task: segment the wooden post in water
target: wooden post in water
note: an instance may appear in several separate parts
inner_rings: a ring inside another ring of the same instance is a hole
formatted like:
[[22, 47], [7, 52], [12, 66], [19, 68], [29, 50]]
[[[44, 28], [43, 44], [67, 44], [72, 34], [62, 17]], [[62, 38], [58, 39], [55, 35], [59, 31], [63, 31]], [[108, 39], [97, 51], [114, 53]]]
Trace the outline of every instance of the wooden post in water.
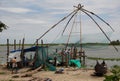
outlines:
[[54, 66], [57, 66], [57, 55], [56, 55], [58, 51], [56, 48], [54, 59]]
[[64, 64], [64, 50], [63, 48], [61, 53], [62, 59], [62, 67]]
[[65, 54], [66, 63], [66, 67], [68, 67], [68, 54]]
[[80, 63], [82, 63], [82, 54], [79, 50], [79, 55]]
[[85, 62], [85, 58], [86, 56], [84, 50], [83, 52], [83, 65], [84, 67], [86, 63]]
[[78, 48], [74, 47], [73, 56], [74, 59], [76, 59], [77, 55], [77, 49]]
[[9, 66], [8, 60], [9, 52], [9, 39], [7, 39], [7, 69]]
[[23, 59], [24, 50], [24, 46], [25, 38], [23, 38], [22, 42], [22, 46], [21, 53]]
[[23, 61], [24, 57], [23, 59], [24, 55], [24, 46], [25, 38], [23, 38], [22, 43], [21, 55], [22, 62], [20, 63], [22, 63], [21, 66], [22, 68], [23, 66]]
[[70, 56], [70, 60], [73, 59], [73, 44], [71, 47]]
[[85, 61], [86, 57], [85, 52], [84, 50], [80, 50], [79, 55], [80, 62], [82, 66], [85, 66], [85, 63], [86, 59]]
[[38, 46], [39, 42], [38, 44], [38, 39], [36, 39], [36, 48], [37, 46], [36, 51], [36, 55], [35, 59], [37, 59], [38, 55]]
[[21, 48], [21, 40], [19, 40], [19, 51]]
[[[33, 59], [34, 59], [34, 63], [33, 64], [34, 66], [32, 67], [36, 67], [35, 64], [36, 66], [35, 61], [37, 61], [38, 53], [38, 39], [36, 39], [36, 48], [35, 55]], [[32, 56], [31, 54], [31, 58], [32, 60]]]
[[41, 40], [41, 44], [42, 52], [42, 57], [43, 65], [43, 69], [45, 69], [45, 60], [43, 52], [43, 47], [44, 49], [43, 44], [43, 40]]
[[16, 39], [14, 39], [14, 50], [16, 50]]
[[57, 57], [55, 55], [54, 60], [54, 66], [57, 66]]
[[47, 55], [46, 59], [48, 62], [48, 43], [46, 47], [47, 47]]

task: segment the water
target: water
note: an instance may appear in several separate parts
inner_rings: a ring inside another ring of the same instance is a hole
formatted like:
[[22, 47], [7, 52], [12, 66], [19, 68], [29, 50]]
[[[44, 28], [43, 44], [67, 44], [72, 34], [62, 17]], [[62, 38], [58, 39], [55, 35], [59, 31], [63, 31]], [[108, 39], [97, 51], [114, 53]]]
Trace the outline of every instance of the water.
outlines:
[[[0, 64], [5, 64], [7, 61], [7, 46], [0, 46]], [[10, 46], [9, 49], [11, 51], [15, 48], [12, 46]], [[24, 47], [27, 48], [29, 46]], [[17, 49], [19, 48], [17, 47], [16, 47]]]
[[[116, 51], [113, 46], [108, 46], [103, 49], [98, 49], [94, 48], [96, 49], [91, 49], [89, 48], [85, 49], [86, 55], [90, 57], [104, 58], [120, 58], [120, 46], [117, 46], [117, 47], [119, 51], [119, 52]], [[109, 68], [115, 65], [120, 65], [120, 61], [113, 61], [107, 60], [105, 61], [107, 65]], [[88, 67], [95, 66], [96, 62], [95, 60], [87, 60], [87, 65]], [[102, 63], [102, 60], [99, 60], [100, 63]]]
[[[85, 54], [89, 57], [105, 58], [120, 58], [120, 50], [120, 46], [117, 46], [117, 47], [119, 51], [119, 52], [116, 52], [113, 46], [107, 46], [105, 47], [100, 47], [100, 49], [96, 47], [92, 48], [93, 47], [89, 48], [91, 47], [87, 48], [83, 48], [85, 52]], [[6, 63], [6, 62], [7, 58], [6, 60], [7, 54], [6, 56], [7, 52], [7, 47], [5, 46], [0, 46], [0, 63], [3, 63], [1, 64]], [[92, 68], [95, 66], [96, 62], [97, 61], [93, 60], [86, 59], [86, 63], [87, 67]], [[105, 61], [109, 68], [115, 65], [120, 65], [120, 61], [109, 61], [111, 60], [107, 61], [109, 60]], [[60, 48], [58, 47], [53, 47], [51, 48], [54, 52], [56, 48]], [[14, 49], [13, 46], [10, 46], [10, 50], [13, 50]], [[102, 60], [99, 60], [100, 63], [102, 63]], [[25, 48], [29, 47], [30, 46], [26, 46]]]

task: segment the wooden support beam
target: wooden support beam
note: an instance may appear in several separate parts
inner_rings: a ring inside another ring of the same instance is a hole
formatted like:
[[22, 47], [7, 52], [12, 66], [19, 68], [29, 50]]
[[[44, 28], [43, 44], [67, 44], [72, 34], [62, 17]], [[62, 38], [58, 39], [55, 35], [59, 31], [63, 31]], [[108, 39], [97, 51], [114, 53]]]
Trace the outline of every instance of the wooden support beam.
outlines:
[[16, 39], [14, 39], [14, 50], [16, 50]]
[[7, 69], [9, 66], [8, 62], [9, 50], [9, 39], [7, 39]]

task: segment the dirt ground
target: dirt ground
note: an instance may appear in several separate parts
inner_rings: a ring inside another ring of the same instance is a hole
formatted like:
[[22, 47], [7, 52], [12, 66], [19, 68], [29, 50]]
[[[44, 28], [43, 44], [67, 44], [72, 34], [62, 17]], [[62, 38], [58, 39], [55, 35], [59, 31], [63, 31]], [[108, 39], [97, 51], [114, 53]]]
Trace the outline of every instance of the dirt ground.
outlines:
[[72, 68], [64, 68], [64, 72], [61, 74], [55, 74], [55, 72], [53, 71], [37, 71], [39, 70], [35, 71], [31, 71], [27, 72], [29, 68], [26, 68], [18, 70], [18, 73], [16, 74], [11, 74], [11, 70], [9, 70], [2, 67], [4, 66], [1, 66], [0, 69], [0, 81], [103, 81], [104, 79], [104, 77], [102, 77], [92, 76], [92, 75], [94, 72], [94, 70], [90, 69], [78, 69], [76, 70]]

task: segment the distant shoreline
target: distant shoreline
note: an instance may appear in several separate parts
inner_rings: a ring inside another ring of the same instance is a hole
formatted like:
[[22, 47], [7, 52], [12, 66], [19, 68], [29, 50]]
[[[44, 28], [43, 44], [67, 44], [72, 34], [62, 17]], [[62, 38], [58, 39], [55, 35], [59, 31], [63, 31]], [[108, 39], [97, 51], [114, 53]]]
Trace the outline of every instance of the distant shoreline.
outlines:
[[[109, 43], [84, 43], [81, 45], [104, 45], [102, 46], [107, 45], [112, 45]], [[49, 46], [62, 45], [67, 45], [64, 43], [59, 43], [61, 44], [57, 43], [50, 43], [46, 44], [42, 44], [46, 46], [48, 45]], [[71, 45], [79, 46], [80, 44], [75, 43], [72, 43], [68, 44], [68, 46], [73, 46]], [[23, 44], [26, 46], [33, 46], [35, 44]], [[7, 44], [0, 44], [0, 46], [7, 46]], [[9, 46], [14, 46], [14, 44], [9, 44]], [[19, 44], [16, 44], [16, 46], [19, 46]], [[120, 45], [114, 45], [116, 46], [120, 46]], [[39, 45], [41, 45], [40, 43]]]

